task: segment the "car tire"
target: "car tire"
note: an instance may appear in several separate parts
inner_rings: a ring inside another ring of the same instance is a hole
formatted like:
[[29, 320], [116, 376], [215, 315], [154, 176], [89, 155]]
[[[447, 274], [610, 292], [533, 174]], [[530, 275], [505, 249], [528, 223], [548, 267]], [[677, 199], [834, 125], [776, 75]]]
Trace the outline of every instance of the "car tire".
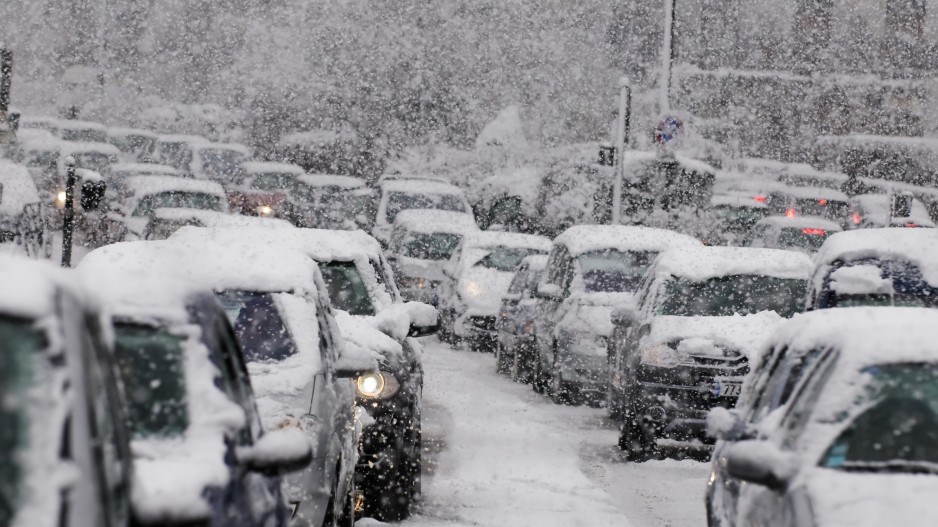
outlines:
[[637, 412], [633, 411], [629, 415], [625, 416], [625, 420], [621, 428], [618, 445], [626, 453], [628, 461], [640, 463], [652, 459], [656, 454], [653, 440], [643, 426]]

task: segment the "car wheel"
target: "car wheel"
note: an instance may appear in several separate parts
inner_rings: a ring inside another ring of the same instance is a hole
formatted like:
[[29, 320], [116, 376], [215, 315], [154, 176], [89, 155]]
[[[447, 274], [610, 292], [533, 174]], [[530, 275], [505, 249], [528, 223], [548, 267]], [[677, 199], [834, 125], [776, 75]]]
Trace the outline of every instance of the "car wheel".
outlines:
[[630, 415], [626, 416], [620, 434], [618, 445], [627, 455], [627, 460], [633, 462], [643, 462], [647, 461], [656, 455], [654, 444], [654, 440], [645, 429], [637, 412], [633, 411]]

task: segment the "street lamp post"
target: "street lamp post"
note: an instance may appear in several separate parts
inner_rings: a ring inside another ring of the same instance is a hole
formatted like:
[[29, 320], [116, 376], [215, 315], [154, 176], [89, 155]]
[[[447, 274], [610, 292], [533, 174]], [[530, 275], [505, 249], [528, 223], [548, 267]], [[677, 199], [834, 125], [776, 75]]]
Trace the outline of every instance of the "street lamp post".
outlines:
[[660, 95], [660, 110], [663, 115], [670, 111], [670, 101], [672, 78], [672, 72], [674, 60], [674, 40], [675, 12], [676, 0], [664, 0], [665, 15], [664, 20], [665, 23], [663, 35], [663, 43], [661, 51], [661, 77], [662, 83]]
[[629, 79], [623, 76], [619, 78], [618, 84], [620, 91], [619, 109], [616, 130], [616, 147], [614, 157], [614, 182], [611, 220], [612, 224], [619, 224], [621, 220], [621, 207], [624, 172], [624, 152], [629, 140], [630, 128], [631, 88]]
[[74, 211], [73, 206], [74, 202], [75, 188], [77, 181], [75, 166], [75, 161], [73, 157], [69, 156], [65, 159], [66, 167], [66, 182], [64, 208], [63, 235], [62, 261], [61, 263], [62, 267], [71, 267], [72, 242], [74, 223]]

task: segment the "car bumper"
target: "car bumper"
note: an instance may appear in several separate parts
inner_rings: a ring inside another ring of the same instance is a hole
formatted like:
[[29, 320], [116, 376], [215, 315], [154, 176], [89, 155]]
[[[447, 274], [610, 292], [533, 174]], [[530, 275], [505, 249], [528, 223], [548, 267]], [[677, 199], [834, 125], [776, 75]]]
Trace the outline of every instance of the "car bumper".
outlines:
[[573, 354], [569, 354], [561, 358], [559, 372], [565, 384], [573, 386], [580, 392], [593, 392], [605, 394], [608, 382], [608, 358], [604, 356]]
[[666, 437], [682, 440], [701, 440], [712, 443], [706, 436], [706, 421], [708, 412], [715, 407], [734, 408], [737, 400], [737, 396], [715, 396], [710, 385], [704, 384], [693, 386], [655, 382], [638, 382], [638, 410], [644, 417], [646, 423], [653, 424], [659, 437]]
[[417, 409], [412, 396], [406, 396], [379, 401], [369, 401], [357, 400], [356, 404], [364, 408], [373, 421], [363, 428], [359, 448], [359, 455], [356, 470], [356, 486], [361, 490], [372, 488], [382, 488], [400, 473], [401, 462], [415, 445], [414, 440], [420, 429], [419, 415], [415, 415]]

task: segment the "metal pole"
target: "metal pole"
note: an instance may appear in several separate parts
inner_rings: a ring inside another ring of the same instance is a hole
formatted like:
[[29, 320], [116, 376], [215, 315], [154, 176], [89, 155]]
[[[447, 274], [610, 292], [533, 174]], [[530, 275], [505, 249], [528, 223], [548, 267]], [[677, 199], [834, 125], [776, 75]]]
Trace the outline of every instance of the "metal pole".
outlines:
[[665, 24], [663, 36], [663, 44], [661, 54], [662, 66], [662, 72], [661, 76], [662, 80], [660, 105], [661, 113], [664, 114], [670, 112], [670, 101], [672, 78], [672, 73], [674, 58], [674, 44], [675, 6], [676, 0], [664, 0], [665, 6]]
[[74, 199], [75, 187], [77, 180], [75, 169], [75, 160], [70, 156], [65, 159], [67, 176], [65, 193], [63, 231], [62, 267], [71, 267], [71, 262], [72, 244], [74, 217], [74, 211], [73, 207]]
[[614, 180], [611, 221], [613, 225], [621, 223], [622, 192], [624, 173], [624, 152], [629, 139], [631, 94], [630, 82], [627, 77], [623, 76], [619, 78], [620, 100], [616, 131], [616, 147], [614, 157]]

